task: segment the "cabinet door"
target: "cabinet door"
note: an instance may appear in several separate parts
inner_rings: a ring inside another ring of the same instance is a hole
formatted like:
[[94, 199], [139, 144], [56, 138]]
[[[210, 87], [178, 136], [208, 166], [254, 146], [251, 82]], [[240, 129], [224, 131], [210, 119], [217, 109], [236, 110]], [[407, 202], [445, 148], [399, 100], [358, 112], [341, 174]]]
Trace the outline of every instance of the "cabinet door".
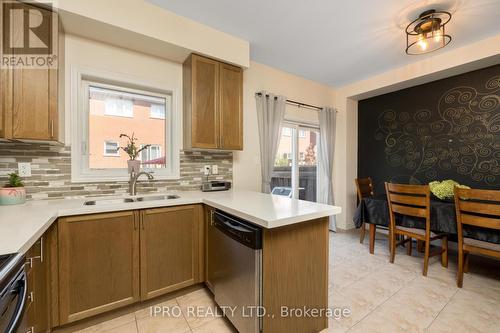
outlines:
[[59, 243], [59, 298], [60, 324], [64, 324], [101, 313], [139, 301], [139, 238], [138, 213], [131, 211], [122, 212], [98, 214], [70, 217], [60, 219], [58, 227]]
[[219, 131], [218, 106], [218, 92], [219, 62], [195, 55], [192, 55], [192, 92], [191, 125], [191, 146], [194, 148], [219, 148]]
[[205, 283], [210, 290], [214, 293], [213, 285], [214, 271], [215, 259], [214, 252], [212, 251], [214, 243], [214, 234], [215, 228], [213, 224], [212, 215], [215, 210], [211, 207], [206, 206], [205, 209]]
[[[57, 69], [3, 68], [1, 77], [2, 95], [2, 103], [0, 119], [0, 136], [7, 138], [45, 140], [54, 140], [58, 138], [57, 130], [58, 126], [57, 105]], [[53, 43], [53, 49], [57, 50], [58, 35], [52, 35], [53, 19], [53, 13], [48, 10], [20, 2], [15, 2], [16, 8], [25, 7], [25, 12], [30, 14], [30, 22], [49, 22], [38, 27], [37, 33], [51, 36]], [[11, 35], [18, 38], [24, 35], [23, 31], [10, 30]], [[23, 29], [23, 23], [11, 24], [11, 29]], [[9, 15], [9, 11], [5, 11], [2, 15]]]
[[243, 150], [243, 109], [242, 102], [243, 72], [241, 68], [222, 63], [220, 65], [219, 99], [220, 103], [219, 106], [221, 134], [221, 149], [234, 150]]
[[47, 251], [47, 245], [45, 236], [44, 234], [34, 246], [34, 250], [35, 256], [33, 262], [32, 276], [33, 286], [33, 293], [32, 298], [34, 309], [34, 315], [35, 319], [34, 328], [34, 332], [47, 332], [49, 329], [49, 316], [50, 314], [48, 301], [49, 299], [49, 287], [47, 278], [49, 266], [48, 259], [46, 255]]
[[142, 210], [141, 225], [141, 298], [145, 300], [200, 282], [199, 269], [199, 249], [202, 212], [200, 205], [188, 205], [175, 207]]
[[35, 69], [13, 69], [13, 101], [12, 124], [12, 138], [23, 139], [53, 140], [57, 139], [57, 112], [56, 107], [57, 85], [57, 71], [53, 69], [49, 70]]

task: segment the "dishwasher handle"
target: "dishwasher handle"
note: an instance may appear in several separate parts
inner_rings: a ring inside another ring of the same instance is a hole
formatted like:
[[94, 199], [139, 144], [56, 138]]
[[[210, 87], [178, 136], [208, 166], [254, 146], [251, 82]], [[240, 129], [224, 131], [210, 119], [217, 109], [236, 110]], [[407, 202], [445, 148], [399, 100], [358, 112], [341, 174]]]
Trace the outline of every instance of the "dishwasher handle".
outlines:
[[257, 250], [262, 248], [262, 232], [260, 228], [256, 227], [245, 221], [240, 220], [226, 215], [218, 211], [214, 212], [214, 226], [219, 230], [228, 236], [242, 244], [253, 249]]
[[235, 223], [230, 221], [231, 220], [223, 220], [219, 222], [217, 222], [223, 224], [225, 228], [227, 228], [236, 232], [248, 233], [252, 233], [253, 231], [244, 227], [240, 224]]

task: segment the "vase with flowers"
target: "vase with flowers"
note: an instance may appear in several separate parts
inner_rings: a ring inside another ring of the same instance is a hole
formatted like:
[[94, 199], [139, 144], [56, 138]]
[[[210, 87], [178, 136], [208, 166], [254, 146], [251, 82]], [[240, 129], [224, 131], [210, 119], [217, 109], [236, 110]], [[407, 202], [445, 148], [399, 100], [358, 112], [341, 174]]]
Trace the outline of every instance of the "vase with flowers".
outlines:
[[134, 136], [133, 132], [132, 135], [122, 134], [118, 137], [122, 138], [125, 137], [128, 141], [126, 145], [122, 147], [117, 148], [117, 150], [122, 149], [129, 156], [129, 160], [127, 162], [128, 168], [128, 172], [131, 173], [133, 172], [138, 173], [140, 170], [140, 161], [136, 159], [139, 156], [140, 152], [146, 149], [151, 145], [147, 144], [140, 148], [137, 147], [136, 142], [138, 139]]
[[0, 187], [0, 205], [12, 205], [25, 203], [26, 199], [26, 192], [23, 184], [18, 174], [16, 172], [8, 174], [9, 177], [7, 182], [2, 189]]

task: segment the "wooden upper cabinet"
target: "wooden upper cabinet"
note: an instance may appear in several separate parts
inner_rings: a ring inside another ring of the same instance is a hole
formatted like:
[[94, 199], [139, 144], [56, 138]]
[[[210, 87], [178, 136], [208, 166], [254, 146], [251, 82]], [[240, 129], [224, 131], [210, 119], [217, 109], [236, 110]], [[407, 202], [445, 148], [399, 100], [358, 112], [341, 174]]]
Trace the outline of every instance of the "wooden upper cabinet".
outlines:
[[184, 140], [185, 148], [232, 150], [243, 150], [242, 89], [243, 79], [243, 72], [241, 68], [201, 56], [192, 53], [185, 61], [183, 67], [184, 125]]
[[[2, 68], [0, 89], [2, 100], [0, 108], [0, 137], [11, 139], [26, 139], [50, 141], [58, 140], [58, 120], [57, 99], [58, 73], [57, 69], [27, 68]], [[52, 40], [53, 54], [57, 55], [58, 37], [52, 33], [53, 13], [49, 10], [33, 6], [29, 4], [16, 3], [16, 6], [23, 6], [32, 19], [51, 22], [40, 26], [38, 33], [46, 35]], [[13, 29], [22, 28], [23, 24], [9, 24]], [[22, 36], [22, 32], [13, 31], [11, 36]], [[4, 20], [9, 11], [4, 11], [2, 15]], [[34, 18], [30, 16], [43, 16], [40, 18]]]
[[49, 70], [33, 69], [17, 69], [13, 71], [13, 98], [12, 127], [12, 138], [21, 139], [57, 140], [57, 107], [56, 103], [57, 95], [57, 71], [53, 69]]
[[139, 301], [140, 297], [139, 270], [139, 212], [127, 211], [60, 218], [58, 225], [59, 253], [59, 320], [61, 325], [67, 323], [72, 322]]
[[220, 116], [220, 128], [221, 144], [220, 148], [227, 150], [243, 150], [243, 128], [242, 97], [243, 77], [241, 68], [222, 63], [220, 65], [219, 96], [220, 102], [219, 106]]
[[191, 127], [190, 140], [192, 147], [199, 148], [218, 148], [219, 144], [219, 137], [218, 102], [218, 91], [219, 63], [213, 60], [194, 55], [190, 57], [191, 67], [191, 78], [186, 83], [190, 81], [191, 95], [191, 116], [189, 120]]
[[199, 242], [202, 237], [202, 228], [203, 214], [201, 205], [187, 205], [183, 206], [143, 210], [141, 218], [140, 250], [141, 254], [141, 299], [146, 300], [203, 281], [200, 271], [200, 264], [202, 249]]

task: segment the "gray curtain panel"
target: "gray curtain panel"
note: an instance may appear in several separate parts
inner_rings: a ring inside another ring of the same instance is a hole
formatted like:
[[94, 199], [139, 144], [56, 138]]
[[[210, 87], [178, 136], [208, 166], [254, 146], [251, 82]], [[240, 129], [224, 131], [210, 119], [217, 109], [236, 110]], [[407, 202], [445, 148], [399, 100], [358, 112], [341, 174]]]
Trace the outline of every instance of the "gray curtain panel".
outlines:
[[[317, 201], [321, 203], [334, 205], [334, 201], [333, 184], [332, 180], [333, 174], [333, 164], [335, 144], [336, 124], [336, 109], [326, 107], [319, 110], [319, 123], [320, 131], [319, 150], [319, 161], [317, 183], [318, 192], [317, 193]], [[336, 223], [335, 216], [330, 216], [330, 230], [336, 231]]]
[[271, 193], [271, 186], [270, 188], [272, 174], [279, 141], [281, 126], [284, 117], [285, 111], [286, 98], [282, 96], [276, 96], [268, 93], [266, 98], [266, 91], [261, 91], [260, 94], [255, 94], [259, 130], [260, 146], [261, 168], [262, 177], [261, 190], [264, 193]]

